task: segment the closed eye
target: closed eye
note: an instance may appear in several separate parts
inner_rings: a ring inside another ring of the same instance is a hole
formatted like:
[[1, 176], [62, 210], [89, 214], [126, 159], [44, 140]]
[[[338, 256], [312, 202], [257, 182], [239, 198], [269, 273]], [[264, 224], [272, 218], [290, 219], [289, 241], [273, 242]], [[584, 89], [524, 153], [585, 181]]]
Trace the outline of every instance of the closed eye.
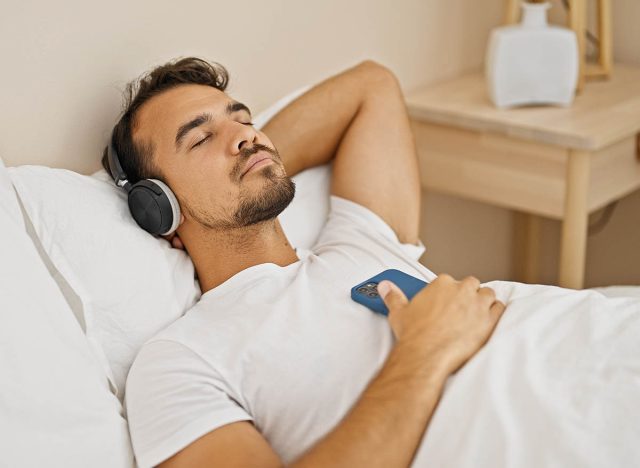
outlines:
[[197, 147], [206, 141], [212, 136], [210, 135], [207, 136], [196, 143], [190, 148], [193, 149]]
[[[193, 149], [199, 146], [208, 140], [211, 136], [211, 134], [207, 135], [207, 136], [200, 140], [191, 147], [191, 149]], [[240, 122], [244, 125], [250, 126], [254, 126], [254, 123], [252, 122]]]

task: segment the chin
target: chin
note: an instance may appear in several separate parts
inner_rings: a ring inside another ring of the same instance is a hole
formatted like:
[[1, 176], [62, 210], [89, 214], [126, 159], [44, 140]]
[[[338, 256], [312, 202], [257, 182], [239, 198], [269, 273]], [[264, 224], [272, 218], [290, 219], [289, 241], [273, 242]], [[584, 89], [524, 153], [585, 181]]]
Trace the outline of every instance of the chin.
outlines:
[[264, 167], [263, 179], [265, 179], [265, 183], [259, 191], [259, 193], [252, 196], [241, 197], [238, 208], [235, 214], [235, 220], [238, 226], [248, 226], [276, 218], [291, 202], [295, 195], [295, 183], [282, 171], [283, 175], [277, 174], [273, 169], [272, 165]]

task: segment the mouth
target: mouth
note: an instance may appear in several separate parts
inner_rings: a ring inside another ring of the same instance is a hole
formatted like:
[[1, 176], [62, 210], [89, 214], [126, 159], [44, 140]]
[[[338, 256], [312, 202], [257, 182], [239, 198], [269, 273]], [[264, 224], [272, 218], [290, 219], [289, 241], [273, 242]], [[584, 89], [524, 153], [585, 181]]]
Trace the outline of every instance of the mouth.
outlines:
[[273, 160], [270, 156], [266, 151], [261, 150], [255, 154], [248, 160], [240, 177], [244, 177], [248, 172], [255, 168], [256, 169], [265, 165], [273, 163]]

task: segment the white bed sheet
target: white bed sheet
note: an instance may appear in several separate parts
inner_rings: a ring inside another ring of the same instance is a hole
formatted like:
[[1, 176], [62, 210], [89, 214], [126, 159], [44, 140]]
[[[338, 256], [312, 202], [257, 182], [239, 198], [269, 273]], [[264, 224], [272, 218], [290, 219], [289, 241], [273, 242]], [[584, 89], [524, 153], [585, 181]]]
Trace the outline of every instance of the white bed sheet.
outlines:
[[599, 292], [608, 297], [633, 297], [640, 298], [640, 286], [632, 286], [629, 285], [625, 286], [612, 286], [596, 288], [591, 289]]
[[490, 341], [472, 360], [450, 379], [414, 460], [415, 467], [449, 466], [462, 467], [605, 467], [640, 466], [640, 298], [628, 295], [640, 293], [640, 288], [605, 291], [623, 293], [629, 297], [607, 298], [597, 291], [572, 291], [555, 287], [497, 281], [488, 283], [508, 306]]

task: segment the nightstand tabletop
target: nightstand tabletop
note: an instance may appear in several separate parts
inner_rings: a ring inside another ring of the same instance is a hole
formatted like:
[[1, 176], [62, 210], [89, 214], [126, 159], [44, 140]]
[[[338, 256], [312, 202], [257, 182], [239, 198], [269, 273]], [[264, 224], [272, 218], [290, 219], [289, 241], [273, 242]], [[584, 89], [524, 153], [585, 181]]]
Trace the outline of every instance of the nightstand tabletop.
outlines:
[[417, 120], [448, 125], [471, 130], [492, 132], [511, 137], [575, 149], [592, 151], [597, 150], [640, 132], [640, 67], [619, 64], [614, 67], [611, 80], [589, 82], [582, 93], [578, 94], [570, 107], [535, 106], [510, 109], [497, 109], [489, 100], [485, 80], [481, 72], [471, 73], [452, 80], [426, 87], [407, 94], [406, 100], [410, 116]]

